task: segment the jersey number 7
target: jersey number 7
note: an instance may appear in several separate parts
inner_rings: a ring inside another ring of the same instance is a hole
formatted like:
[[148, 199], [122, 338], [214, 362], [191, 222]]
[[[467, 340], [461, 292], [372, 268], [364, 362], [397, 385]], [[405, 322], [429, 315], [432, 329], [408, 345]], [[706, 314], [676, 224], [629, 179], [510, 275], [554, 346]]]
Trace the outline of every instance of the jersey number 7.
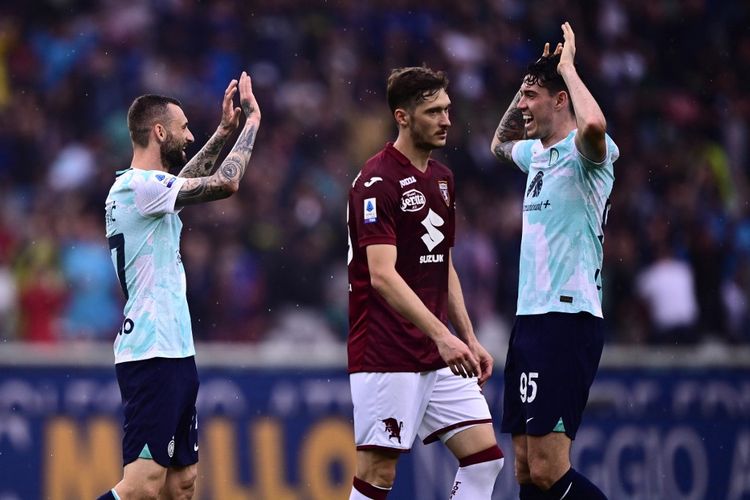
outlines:
[[128, 300], [129, 296], [125, 274], [125, 260], [124, 249], [125, 245], [124, 236], [121, 232], [108, 237], [110, 251], [115, 250], [116, 264], [116, 270], [118, 278], [126, 300]]

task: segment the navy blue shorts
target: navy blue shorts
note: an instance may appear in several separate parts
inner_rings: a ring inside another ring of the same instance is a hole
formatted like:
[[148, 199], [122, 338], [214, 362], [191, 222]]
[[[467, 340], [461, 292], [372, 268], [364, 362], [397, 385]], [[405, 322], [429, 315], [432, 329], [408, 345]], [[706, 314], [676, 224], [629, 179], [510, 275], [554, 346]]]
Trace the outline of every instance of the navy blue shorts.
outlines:
[[590, 388], [598, 368], [603, 348], [603, 320], [588, 313], [553, 313], [517, 316], [511, 335], [504, 373], [504, 406], [501, 430], [512, 435], [525, 434], [535, 436], [541, 436], [554, 432], [564, 432], [569, 438], [574, 439], [581, 422], [582, 414], [587, 402]]
[[198, 457], [197, 413], [195, 407], [199, 384], [194, 356], [184, 358], [155, 358], [116, 364], [116, 373], [124, 408], [123, 463], [127, 465], [139, 458], [150, 458], [163, 467], [182, 467], [197, 463]]

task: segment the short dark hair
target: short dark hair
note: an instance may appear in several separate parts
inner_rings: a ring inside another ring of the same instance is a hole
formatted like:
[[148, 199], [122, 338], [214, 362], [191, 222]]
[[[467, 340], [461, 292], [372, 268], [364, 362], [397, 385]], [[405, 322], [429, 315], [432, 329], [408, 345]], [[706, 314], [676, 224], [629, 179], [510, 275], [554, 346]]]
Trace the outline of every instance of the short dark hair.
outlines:
[[524, 78], [524, 82], [529, 85], [537, 84], [541, 87], [546, 88], [551, 95], [561, 91], [567, 92], [568, 96], [569, 111], [573, 112], [572, 100], [570, 98], [570, 93], [566, 84], [563, 78], [557, 71], [557, 67], [560, 61], [560, 54], [546, 57], [541, 57], [534, 62], [528, 65], [526, 74]]
[[137, 145], [145, 148], [148, 144], [149, 134], [151, 129], [157, 122], [166, 118], [167, 110], [167, 105], [171, 103], [181, 107], [181, 103], [175, 98], [152, 94], [147, 94], [136, 98], [131, 105], [128, 111], [127, 120], [131, 140]]
[[407, 67], [392, 69], [387, 81], [387, 100], [392, 113], [398, 108], [405, 108], [411, 110], [418, 104], [422, 102], [427, 98], [433, 96], [442, 89], [447, 89], [449, 82], [446, 74], [442, 71], [435, 71], [425, 66], [418, 67]]

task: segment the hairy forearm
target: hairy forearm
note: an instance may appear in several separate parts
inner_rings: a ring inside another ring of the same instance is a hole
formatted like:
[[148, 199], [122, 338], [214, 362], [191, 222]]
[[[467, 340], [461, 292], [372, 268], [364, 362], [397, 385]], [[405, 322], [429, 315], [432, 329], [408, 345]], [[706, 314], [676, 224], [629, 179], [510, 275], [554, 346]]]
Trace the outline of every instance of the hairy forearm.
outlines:
[[183, 168], [179, 173], [179, 177], [186, 177], [190, 178], [199, 177], [203, 177], [211, 175], [217, 158], [225, 143], [228, 135], [221, 133], [217, 130], [200, 150]]
[[517, 107], [521, 95], [518, 91], [511, 103], [501, 119], [494, 136], [491, 145], [491, 150], [494, 155], [500, 159], [508, 161], [512, 160], [511, 153], [514, 141], [525, 139], [525, 128], [522, 113]]

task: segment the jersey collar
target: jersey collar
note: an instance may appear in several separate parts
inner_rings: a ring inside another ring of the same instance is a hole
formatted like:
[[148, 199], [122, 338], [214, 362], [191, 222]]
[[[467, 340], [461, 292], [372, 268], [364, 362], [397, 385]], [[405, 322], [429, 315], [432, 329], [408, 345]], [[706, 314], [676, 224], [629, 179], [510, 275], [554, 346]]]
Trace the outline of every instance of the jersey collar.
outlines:
[[416, 176], [429, 178], [431, 174], [431, 169], [434, 161], [432, 158], [428, 159], [428, 164], [427, 169], [423, 172], [416, 168], [407, 157], [394, 147], [393, 142], [387, 142], [385, 148], [386, 154], [388, 154], [400, 164], [404, 167], [413, 171]]

